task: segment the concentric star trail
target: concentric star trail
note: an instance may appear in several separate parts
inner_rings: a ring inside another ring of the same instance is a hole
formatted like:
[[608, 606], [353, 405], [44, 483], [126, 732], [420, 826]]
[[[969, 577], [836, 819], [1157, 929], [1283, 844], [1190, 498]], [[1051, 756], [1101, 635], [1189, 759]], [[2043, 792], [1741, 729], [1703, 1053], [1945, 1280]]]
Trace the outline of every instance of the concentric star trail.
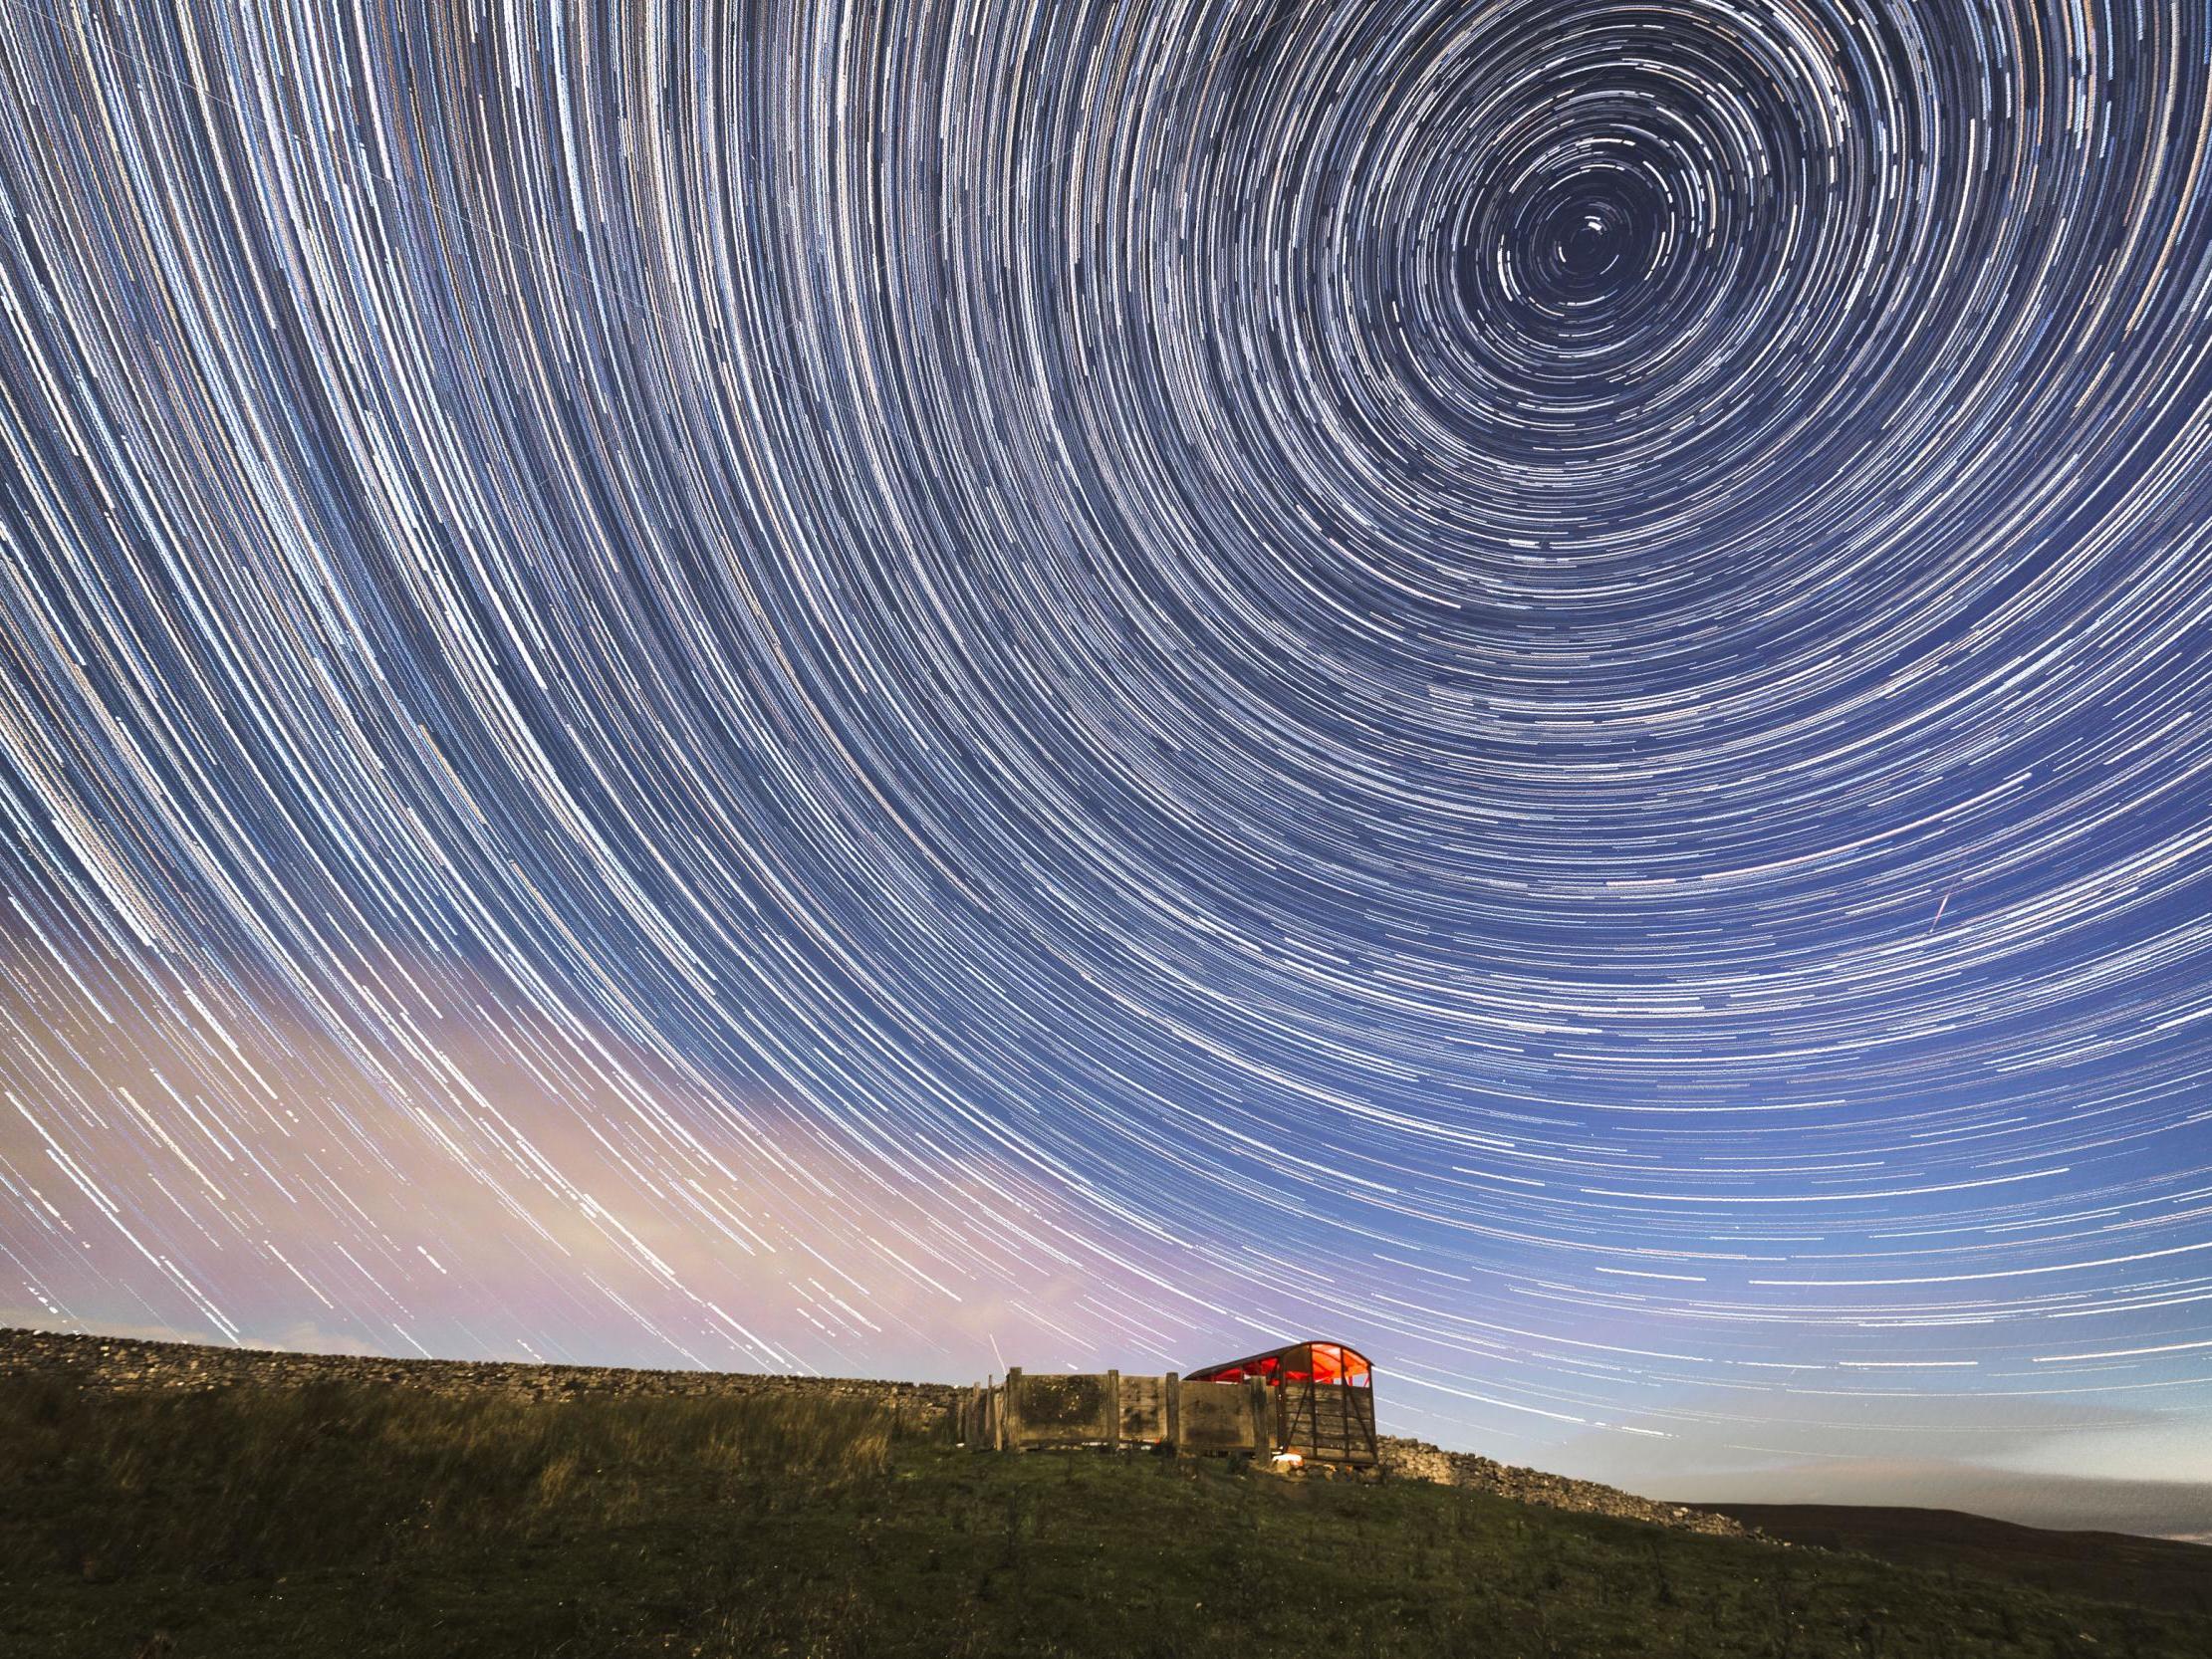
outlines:
[[2206, 1420], [2212, 1375], [2212, 13], [2168, 0], [1128, 0], [539, 4], [0, 0], [0, 1311], [15, 1319], [320, 1345], [974, 1378], [1000, 1364], [1188, 1363], [1289, 1331], [1369, 1347], [1401, 1427], [1609, 1470], [1661, 1437], [1684, 1457], [2000, 1455]]

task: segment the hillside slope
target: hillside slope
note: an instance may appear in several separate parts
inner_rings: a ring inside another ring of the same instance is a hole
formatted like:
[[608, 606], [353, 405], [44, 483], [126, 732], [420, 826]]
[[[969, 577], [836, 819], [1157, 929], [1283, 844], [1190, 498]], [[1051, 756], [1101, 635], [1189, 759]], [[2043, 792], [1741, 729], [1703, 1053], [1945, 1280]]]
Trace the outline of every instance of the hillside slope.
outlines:
[[24, 1375], [0, 1377], [0, 1651], [51, 1656], [441, 1655], [1210, 1655], [1275, 1647], [1365, 1656], [1649, 1654], [1835, 1656], [2130, 1654], [2195, 1658], [2212, 1649], [2212, 1618], [2135, 1609], [1899, 1568], [1867, 1559], [1529, 1506], [1481, 1492], [1419, 1483], [1291, 1482], [1217, 1461], [964, 1453], [883, 1402], [806, 1393], [463, 1395], [357, 1380], [136, 1392]]
[[[317, 1383], [395, 1385], [455, 1398], [553, 1399], [661, 1397], [708, 1398], [805, 1396], [883, 1405], [901, 1431], [942, 1427], [957, 1388], [944, 1384], [698, 1370], [655, 1370], [519, 1362], [316, 1354], [0, 1328], [0, 1375], [49, 1377], [75, 1388], [136, 1393], [199, 1390], [224, 1385], [297, 1387]], [[1710, 1510], [1654, 1502], [1600, 1484], [1569, 1479], [1386, 1435], [1381, 1440], [1383, 1461], [1393, 1474], [1486, 1492], [1548, 1507], [1719, 1534], [1742, 1535], [1741, 1525]]]

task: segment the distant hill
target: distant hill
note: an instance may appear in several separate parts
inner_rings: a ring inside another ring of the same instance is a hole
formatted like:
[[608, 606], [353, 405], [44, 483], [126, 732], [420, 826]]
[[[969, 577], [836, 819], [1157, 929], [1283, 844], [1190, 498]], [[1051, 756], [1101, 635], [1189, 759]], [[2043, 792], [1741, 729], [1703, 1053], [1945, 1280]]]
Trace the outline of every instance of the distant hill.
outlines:
[[2212, 1546], [2107, 1533], [2044, 1530], [1948, 1510], [1846, 1506], [1707, 1504], [1699, 1507], [1722, 1513], [1772, 1538], [1829, 1549], [1844, 1549], [1920, 1567], [2001, 1578], [2056, 1592], [2212, 1615]]
[[1933, 1573], [1851, 1554], [1690, 1530], [1694, 1517], [1662, 1510], [1666, 1526], [1579, 1508], [1615, 1502], [1601, 1490], [1463, 1459], [1447, 1484], [1281, 1478], [1229, 1460], [968, 1452], [951, 1445], [933, 1393], [896, 1382], [797, 1386], [757, 1378], [243, 1354], [0, 1336], [0, 1653], [51, 1659], [226, 1659], [323, 1654], [373, 1659], [935, 1659], [938, 1655], [1178, 1659], [1285, 1650], [1388, 1659], [1572, 1659], [1580, 1655], [1897, 1659], [2080, 1655], [2198, 1659], [2212, 1653], [2212, 1615], [2065, 1593], [1943, 1561]]

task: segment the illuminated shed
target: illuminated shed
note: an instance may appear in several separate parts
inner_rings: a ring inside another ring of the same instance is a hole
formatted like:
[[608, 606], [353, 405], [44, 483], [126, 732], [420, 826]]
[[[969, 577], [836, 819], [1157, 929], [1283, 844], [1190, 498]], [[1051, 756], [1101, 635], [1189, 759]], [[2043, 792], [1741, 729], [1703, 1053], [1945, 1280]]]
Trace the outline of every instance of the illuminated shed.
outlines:
[[1361, 1466], [1379, 1465], [1370, 1361], [1345, 1343], [1310, 1339], [1244, 1358], [1200, 1366], [1184, 1374], [1187, 1382], [1241, 1383], [1257, 1379], [1267, 1384], [1272, 1405], [1274, 1447], [1317, 1462]]

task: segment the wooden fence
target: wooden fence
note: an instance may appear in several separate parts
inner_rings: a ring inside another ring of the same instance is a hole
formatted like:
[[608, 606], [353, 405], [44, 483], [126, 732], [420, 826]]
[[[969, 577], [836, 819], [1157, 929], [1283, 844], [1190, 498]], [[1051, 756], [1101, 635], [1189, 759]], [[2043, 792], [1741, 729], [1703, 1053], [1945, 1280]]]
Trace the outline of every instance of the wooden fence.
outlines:
[[[1111, 1451], [1164, 1449], [1179, 1454], [1272, 1453], [1287, 1444], [1280, 1395], [1258, 1377], [1235, 1383], [1187, 1381], [1175, 1374], [1127, 1376], [1119, 1372], [1031, 1374], [1012, 1367], [1002, 1384], [966, 1389], [953, 1403], [955, 1437], [970, 1448], [1010, 1451], [1084, 1447]], [[1373, 1461], [1347, 1455], [1344, 1461]]]

